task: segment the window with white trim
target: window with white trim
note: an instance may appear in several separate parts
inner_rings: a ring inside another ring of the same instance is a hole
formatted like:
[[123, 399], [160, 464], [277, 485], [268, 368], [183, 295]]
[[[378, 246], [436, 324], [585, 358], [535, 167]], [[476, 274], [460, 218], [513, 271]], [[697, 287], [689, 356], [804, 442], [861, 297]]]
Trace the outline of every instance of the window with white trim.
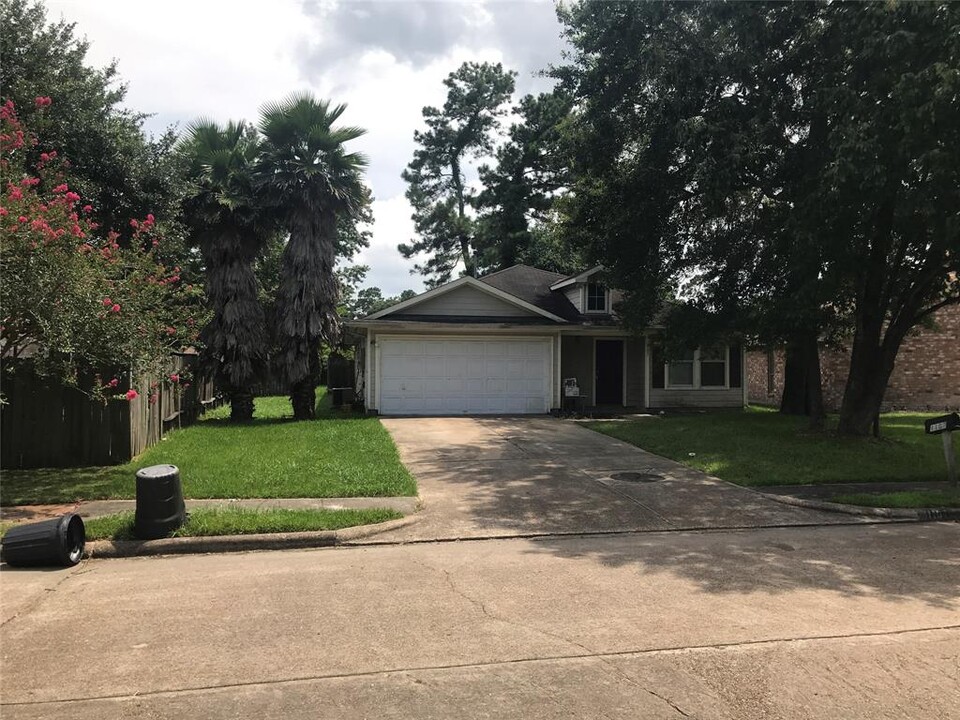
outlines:
[[684, 350], [663, 364], [666, 388], [688, 389], [717, 388], [728, 388], [728, 347], [722, 346]]
[[703, 348], [698, 351], [700, 370], [700, 387], [725, 387], [727, 383], [727, 354], [725, 345], [709, 348]]
[[694, 387], [694, 374], [695, 350], [686, 350], [681, 353], [675, 358], [666, 363], [667, 387]]
[[589, 282], [586, 287], [586, 308], [587, 312], [607, 312], [607, 290], [605, 286], [599, 283]]

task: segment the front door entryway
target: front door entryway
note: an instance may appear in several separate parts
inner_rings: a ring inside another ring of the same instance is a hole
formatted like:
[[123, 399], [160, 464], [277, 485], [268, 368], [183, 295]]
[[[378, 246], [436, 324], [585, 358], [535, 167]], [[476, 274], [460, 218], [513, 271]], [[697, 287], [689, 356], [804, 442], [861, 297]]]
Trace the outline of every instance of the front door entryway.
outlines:
[[595, 405], [607, 404], [623, 405], [624, 344], [622, 340], [597, 339], [595, 343], [595, 388], [596, 392]]

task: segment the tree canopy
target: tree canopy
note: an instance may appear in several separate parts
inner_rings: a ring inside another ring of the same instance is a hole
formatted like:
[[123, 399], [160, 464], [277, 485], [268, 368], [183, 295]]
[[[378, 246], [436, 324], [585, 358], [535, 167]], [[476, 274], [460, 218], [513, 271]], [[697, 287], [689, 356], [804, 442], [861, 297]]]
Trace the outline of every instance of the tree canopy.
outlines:
[[514, 73], [503, 69], [501, 64], [467, 62], [446, 78], [443, 84], [449, 89], [443, 108], [424, 107], [423, 114], [428, 130], [414, 132], [414, 140], [418, 145], [413, 159], [402, 175], [409, 185], [406, 195], [414, 209], [413, 219], [418, 237], [408, 244], [400, 244], [399, 251], [407, 259], [426, 252], [427, 260], [414, 266], [416, 270], [428, 278], [428, 284], [435, 285], [448, 281], [458, 264], [462, 264], [466, 274], [476, 276], [478, 272], [475, 207], [478, 192], [468, 183], [468, 162], [489, 155], [494, 149], [494, 134], [508, 109], [507, 104], [514, 90]]
[[[852, 361], [840, 429], [864, 434], [878, 409], [902, 337], [937, 308], [960, 299], [957, 274], [960, 251], [960, 9], [951, 3], [853, 4], [839, 3], [615, 3], [586, 1], [559, 12], [574, 50], [568, 64], [553, 71], [577, 107], [567, 135], [572, 182], [563, 204], [565, 233], [591, 260], [605, 264], [612, 282], [626, 290], [624, 313], [636, 324], [646, 324], [663, 300], [677, 295], [716, 320], [715, 326], [739, 328], [758, 340], [806, 344], [808, 361], [816, 364], [816, 344], [852, 333]], [[819, 389], [819, 371], [815, 366], [810, 379]]]
[[[92, 220], [119, 233], [119, 244], [129, 243], [132, 233], [127, 221], [153, 214], [169, 243], [161, 251], [171, 260], [184, 264], [178, 229], [172, 225], [177, 215], [182, 184], [173, 148], [177, 134], [171, 130], [155, 140], [146, 138], [141, 127], [145, 116], [122, 107], [127, 87], [120, 82], [115, 61], [103, 68], [92, 67], [87, 60], [88, 42], [76, 35], [75, 24], [62, 21], [48, 22], [44, 4], [30, 0], [0, 0], [0, 58], [0, 86], [3, 99], [13, 101], [22, 121], [38, 135], [38, 144], [30, 150], [29, 162], [36, 162], [41, 153], [55, 150], [70, 161], [68, 172], [77, 191], [92, 205]], [[49, 97], [58, 111], [45, 114], [34, 100]]]

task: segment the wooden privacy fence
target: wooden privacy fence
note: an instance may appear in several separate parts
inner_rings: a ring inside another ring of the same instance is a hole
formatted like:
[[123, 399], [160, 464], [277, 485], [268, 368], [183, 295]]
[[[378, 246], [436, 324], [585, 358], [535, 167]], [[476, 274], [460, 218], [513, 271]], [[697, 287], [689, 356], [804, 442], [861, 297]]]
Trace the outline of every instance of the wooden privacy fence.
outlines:
[[[3, 390], [7, 403], [0, 408], [0, 466], [6, 468], [66, 467], [118, 464], [125, 462], [157, 442], [167, 430], [191, 424], [207, 408], [217, 403], [212, 380], [194, 377], [186, 388], [168, 381], [171, 374], [181, 376], [193, 373], [197, 358], [195, 354], [173, 354], [163, 377], [140, 375], [131, 384], [140, 394], [133, 400], [110, 400], [104, 404], [75, 389], [43, 382], [27, 371], [3, 375]], [[124, 380], [116, 391], [126, 391], [131, 386]]]

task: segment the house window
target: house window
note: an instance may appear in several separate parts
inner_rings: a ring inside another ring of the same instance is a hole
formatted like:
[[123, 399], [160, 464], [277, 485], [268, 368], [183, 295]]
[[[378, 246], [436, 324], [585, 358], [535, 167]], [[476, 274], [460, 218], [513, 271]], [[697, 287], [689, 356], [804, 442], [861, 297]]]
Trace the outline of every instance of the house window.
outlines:
[[607, 290], [602, 284], [596, 283], [588, 283], [586, 293], [587, 304], [586, 305], [588, 312], [605, 312], [607, 309]]
[[726, 347], [721, 347], [706, 348], [699, 350], [700, 374], [700, 387], [726, 387]]
[[695, 350], [686, 350], [676, 358], [667, 363], [667, 383], [669, 387], [693, 387], [694, 383], [694, 366]]

